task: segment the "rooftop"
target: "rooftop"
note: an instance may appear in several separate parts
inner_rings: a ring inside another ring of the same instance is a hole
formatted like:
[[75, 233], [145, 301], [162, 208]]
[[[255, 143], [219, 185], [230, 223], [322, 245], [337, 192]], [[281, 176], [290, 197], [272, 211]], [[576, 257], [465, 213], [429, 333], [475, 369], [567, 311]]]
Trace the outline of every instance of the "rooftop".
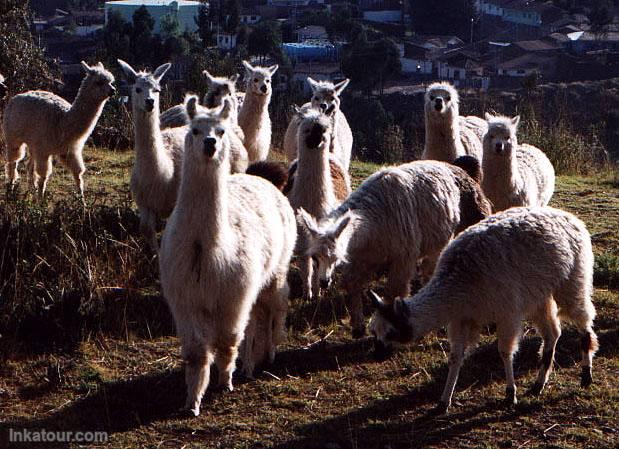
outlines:
[[114, 1], [106, 1], [106, 5], [116, 5], [139, 6], [170, 6], [173, 2], [181, 6], [193, 6], [200, 5], [200, 1], [186, 0], [116, 0]]

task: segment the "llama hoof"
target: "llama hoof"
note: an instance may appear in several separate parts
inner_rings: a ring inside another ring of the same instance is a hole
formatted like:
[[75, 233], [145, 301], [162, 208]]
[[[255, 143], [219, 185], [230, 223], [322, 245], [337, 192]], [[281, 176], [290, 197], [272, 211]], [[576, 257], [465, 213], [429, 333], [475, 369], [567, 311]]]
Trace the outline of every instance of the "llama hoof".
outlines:
[[534, 396], [539, 396], [542, 392], [544, 388], [544, 384], [538, 383], [540, 382], [535, 382], [529, 390], [529, 395]]
[[431, 414], [435, 416], [443, 415], [447, 414], [449, 410], [450, 404], [447, 403], [442, 401], [439, 401], [436, 406], [432, 409]]
[[592, 376], [591, 367], [587, 366], [583, 366], [585, 367], [582, 367], [581, 376], [581, 387], [585, 388], [589, 387], [592, 383], [593, 381]]
[[514, 406], [518, 403], [516, 395], [516, 390], [513, 388], [508, 388], [510, 387], [506, 388], [504, 403], [509, 406]]
[[352, 337], [355, 339], [359, 339], [365, 336], [366, 330], [365, 331], [365, 326], [358, 328], [353, 328], [352, 331]]

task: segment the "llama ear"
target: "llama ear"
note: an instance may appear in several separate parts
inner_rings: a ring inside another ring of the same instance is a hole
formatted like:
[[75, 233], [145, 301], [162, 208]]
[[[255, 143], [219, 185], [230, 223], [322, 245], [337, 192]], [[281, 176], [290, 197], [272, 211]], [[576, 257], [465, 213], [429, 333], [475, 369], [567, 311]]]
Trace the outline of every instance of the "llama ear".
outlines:
[[219, 118], [224, 121], [229, 119], [231, 114], [232, 107], [232, 103], [229, 98], [226, 97], [223, 102], [223, 106], [220, 112], [219, 113]]
[[231, 82], [236, 83], [240, 77], [239, 73], [235, 74], [229, 78]]
[[280, 65], [276, 65], [278, 64], [271, 66], [267, 69], [269, 72], [271, 76], [278, 70], [279, 66]]
[[344, 218], [338, 221], [336, 226], [334, 230], [333, 231], [333, 236], [337, 239], [348, 225], [350, 224], [352, 218], [350, 214], [347, 214]]
[[384, 310], [387, 306], [382, 299], [377, 293], [370, 289], [369, 293], [372, 306], [374, 308], [380, 311], [380, 310]]
[[197, 109], [198, 102], [199, 100], [197, 96], [193, 95], [188, 95], [185, 101], [185, 108], [187, 115], [191, 121], [197, 114]]
[[297, 104], [292, 104], [291, 107], [291, 111], [295, 114], [299, 114], [303, 111], [302, 110]]
[[319, 83], [312, 78], [311, 77], [307, 77], [307, 81], [311, 88], [314, 93], [317, 90]]
[[351, 80], [347, 78], [334, 86], [335, 87], [335, 91], [338, 96], [341, 95], [342, 91], [347, 87], [350, 81]]
[[207, 79], [208, 84], [211, 85], [213, 81], [214, 77], [207, 71], [209, 70], [205, 70], [201, 73], [203, 73]]
[[486, 112], [485, 112], [484, 116], [486, 121], [489, 121], [493, 119], [493, 117], [490, 113]]
[[318, 226], [315, 219], [306, 211], [302, 208], [299, 208], [297, 212], [297, 221], [300, 227], [306, 230], [312, 237], [316, 237], [319, 235], [319, 231]]
[[101, 61], [98, 61], [97, 66], [102, 69], [104, 69], [104, 66]]
[[81, 63], [83, 69], [88, 73], [92, 71], [92, 69], [86, 62], [82, 60]]
[[119, 64], [125, 76], [125, 77], [130, 84], [134, 84], [138, 76], [136, 71], [126, 62], [120, 59], [116, 59]]
[[247, 72], [253, 72], [254, 68], [248, 61], [244, 60], [243, 59], [242, 63], [245, 68]]
[[520, 116], [518, 115], [514, 117], [511, 120], [512, 125], [517, 128], [520, 122]]
[[170, 68], [171, 67], [171, 63], [166, 63], [161, 65], [154, 71], [153, 76], [156, 80], [158, 82], [160, 82], [163, 77]]

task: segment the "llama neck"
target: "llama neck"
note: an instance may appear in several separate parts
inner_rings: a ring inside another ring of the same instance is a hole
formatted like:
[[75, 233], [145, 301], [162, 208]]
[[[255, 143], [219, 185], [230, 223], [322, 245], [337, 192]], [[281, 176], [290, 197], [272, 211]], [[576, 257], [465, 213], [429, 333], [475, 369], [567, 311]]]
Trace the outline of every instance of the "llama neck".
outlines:
[[108, 98], [102, 99], [93, 98], [90, 92], [82, 84], [67, 114], [67, 118], [63, 126], [66, 135], [77, 138], [83, 136], [88, 137], [94, 128]]
[[136, 159], [136, 163], [147, 166], [151, 170], [161, 171], [162, 170], [171, 170], [172, 161], [171, 158], [166, 156], [162, 135], [159, 125], [160, 121], [159, 107], [156, 107], [152, 112], [147, 113], [134, 106], [133, 110]]
[[465, 154], [464, 148], [460, 138], [460, 127], [459, 118], [456, 114], [455, 119], [446, 117], [442, 118], [431, 117], [426, 113], [425, 140], [426, 153], [430, 149], [430, 156], [434, 159], [450, 162], [453, 162], [456, 158]]
[[448, 325], [451, 319], [451, 301], [455, 300], [453, 291], [462, 291], [465, 287], [454, 290], [448, 287], [448, 282], [435, 282], [432, 280], [411, 298], [406, 300], [406, 304], [410, 311], [411, 323], [413, 327], [414, 337], [419, 338], [433, 331]]
[[201, 242], [202, 250], [212, 250], [218, 247], [226, 247], [225, 243], [230, 240], [231, 232], [229, 222], [228, 197], [228, 183], [230, 169], [229, 162], [225, 161], [218, 166], [212, 163], [207, 165], [197, 162], [190, 157], [186, 157], [183, 164], [181, 180], [176, 207], [184, 212], [178, 215], [178, 219], [182, 220], [181, 227], [188, 230], [195, 230], [196, 235], [192, 237]]
[[247, 135], [247, 133], [255, 132], [259, 129], [259, 125], [262, 121], [264, 117], [268, 118], [268, 106], [271, 98], [271, 94], [263, 95], [254, 94], [249, 88], [244, 98], [242, 107], [238, 115], [238, 120], [239, 124]]
[[300, 146], [297, 174], [297, 179], [294, 184], [299, 186], [299, 192], [303, 198], [299, 201], [307, 211], [318, 219], [325, 217], [333, 208], [337, 201], [335, 195], [331, 176], [329, 160], [329, 142], [326, 142], [322, 148], [318, 149], [309, 149]]
[[522, 179], [518, 167], [517, 154], [517, 143], [515, 142], [512, 150], [509, 155], [496, 155], [491, 149], [490, 153], [486, 151], [482, 163], [484, 175], [482, 181], [482, 187], [497, 208], [504, 208], [502, 202], [511, 198], [512, 194], [522, 183]]

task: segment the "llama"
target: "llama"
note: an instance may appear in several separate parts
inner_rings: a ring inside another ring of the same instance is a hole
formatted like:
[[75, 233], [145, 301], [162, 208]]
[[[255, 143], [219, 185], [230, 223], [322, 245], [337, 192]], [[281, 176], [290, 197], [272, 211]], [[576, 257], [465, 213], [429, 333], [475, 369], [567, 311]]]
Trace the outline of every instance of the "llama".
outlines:
[[346, 79], [336, 84], [324, 81], [316, 81], [308, 76], [307, 80], [312, 90], [312, 97], [311, 101], [303, 105], [301, 109], [295, 107], [295, 113], [292, 118], [286, 131], [284, 138], [284, 151], [289, 161], [292, 161], [297, 158], [297, 131], [299, 124], [302, 119], [302, 113], [308, 109], [313, 108], [330, 114], [332, 118], [332, 125], [333, 135], [331, 139], [331, 146], [330, 151], [335, 155], [346, 170], [350, 169], [349, 168], [352, 150], [353, 139], [352, 132], [346, 118], [340, 109], [340, 96], [349, 83], [350, 79]]
[[343, 263], [341, 286], [350, 298], [351, 325], [354, 337], [361, 337], [365, 332], [362, 307], [362, 294], [366, 285], [383, 270], [387, 270], [387, 295], [389, 299], [406, 296], [409, 292], [411, 279], [415, 276], [418, 261], [423, 258], [435, 260], [442, 249], [458, 231], [489, 215], [490, 207], [479, 185], [458, 167], [438, 161], [418, 161], [394, 167], [385, 168], [372, 175], [337, 208], [326, 217], [318, 222], [301, 208], [296, 216], [308, 235], [308, 248], [306, 254], [316, 259], [321, 283], [326, 286], [330, 284], [334, 268]]
[[238, 117], [238, 123], [245, 135], [245, 145], [251, 162], [266, 160], [270, 149], [271, 141], [271, 122], [268, 109], [272, 93], [272, 77], [278, 68], [278, 64], [267, 68], [252, 66], [248, 61], [242, 61], [246, 71], [246, 91]]
[[159, 95], [161, 90], [160, 82], [172, 64], [167, 63], [160, 66], [152, 73], [146, 72], [137, 72], [127, 63], [119, 58], [118, 62], [131, 88], [131, 98], [135, 140], [135, 149], [136, 155], [131, 177], [130, 188], [140, 214], [140, 229], [154, 252], [158, 249], [156, 231], [157, 221], [168, 217], [174, 207], [179, 183], [181, 164], [184, 148], [184, 142], [187, 127], [169, 129], [161, 131], [159, 127]]
[[518, 144], [517, 137], [517, 128], [520, 120], [519, 116], [511, 118], [486, 114], [488, 125], [488, 131], [483, 140], [483, 169], [484, 177], [482, 183], [483, 190], [492, 203], [494, 213], [515, 206], [547, 206], [554, 192], [555, 176], [554, 169], [551, 163], [544, 153], [536, 147], [526, 144]]
[[[314, 109], [309, 109], [301, 114], [302, 119], [298, 127], [298, 145], [299, 150], [293, 184], [287, 195], [291, 205], [296, 210], [302, 208], [314, 217], [319, 220], [327, 216], [343, 199], [336, 197], [336, 190], [331, 173], [331, 164], [340, 164], [329, 151], [332, 133], [330, 117]], [[303, 295], [306, 300], [319, 295], [318, 273], [314, 271], [311, 257], [306, 254], [306, 239], [299, 239], [298, 248], [300, 255], [299, 263], [303, 284]], [[345, 193], [344, 198], [350, 194], [350, 180], [345, 169], [342, 167], [335, 172], [345, 173], [344, 184]], [[343, 190], [341, 184], [337, 190]]]
[[52, 160], [54, 155], [72, 172], [79, 196], [84, 202], [84, 185], [83, 176], [85, 169], [83, 158], [83, 147], [95, 126], [107, 101], [115, 92], [113, 75], [100, 63], [90, 66], [82, 61], [82, 66], [86, 73], [73, 104], [54, 94], [46, 91], [30, 91], [17, 95], [10, 99], [4, 111], [3, 128], [6, 146], [6, 172], [10, 188], [13, 189], [18, 178], [18, 164], [26, 156], [26, 146], [30, 153], [35, 187], [41, 200], [45, 195], [47, 184], [52, 171]]
[[0, 99], [4, 99], [8, 92], [8, 88], [5, 83], [5, 79], [3, 75], [1, 73], [0, 76]]
[[[270, 183], [255, 176], [240, 174], [230, 175], [229, 143], [226, 123], [232, 106], [227, 100], [220, 114], [205, 115], [197, 108], [198, 97], [188, 98], [186, 109], [191, 122], [191, 130], [186, 137], [181, 183], [176, 206], [168, 221], [162, 240], [159, 265], [163, 292], [173, 314], [182, 347], [187, 387], [186, 408], [198, 416], [202, 398], [209, 383], [210, 365], [214, 362], [219, 372], [219, 386], [232, 390], [232, 376], [239, 347], [245, 333], [245, 346], [242, 351], [245, 370], [251, 370], [252, 357], [258, 324], [267, 329], [266, 338], [257, 342], [273, 356], [275, 340], [282, 336], [287, 304], [287, 273], [296, 239], [296, 226], [293, 212], [286, 198]], [[251, 313], [258, 297], [261, 306], [271, 303], [269, 322], [249, 324]]]
[[430, 159], [448, 162], [452, 162], [460, 156], [471, 155], [481, 161], [483, 156], [482, 137], [486, 128], [484, 120], [474, 117], [460, 117], [459, 112], [459, 98], [457, 90], [448, 83], [433, 83], [427, 89], [425, 95], [425, 146], [421, 159]]
[[542, 337], [540, 370], [531, 392], [536, 395], [541, 393], [548, 379], [553, 362], [555, 347], [561, 333], [560, 319], [568, 319], [582, 331], [581, 386], [586, 387], [592, 383], [591, 365], [593, 356], [598, 346], [596, 335], [592, 329], [595, 311], [591, 298], [593, 289], [593, 256], [589, 234], [584, 224], [572, 214], [549, 207], [513, 208], [490, 217], [460, 234], [441, 254], [435, 273], [430, 282], [413, 297], [386, 305], [376, 296], [374, 302], [378, 309], [371, 321], [370, 328], [379, 343], [416, 341], [433, 330], [447, 326], [450, 345], [448, 377], [437, 411], [445, 413], [450, 405], [457, 378], [467, 349], [476, 344], [482, 328], [491, 323], [496, 323], [499, 351], [504, 364], [507, 384], [506, 402], [513, 405], [517, 402], [513, 368], [513, 359], [521, 336], [523, 319], [531, 319]]
[[[229, 98], [233, 101], [234, 107], [231, 114], [232, 122], [236, 124], [238, 121], [238, 98], [236, 94], [236, 83], [240, 75], [236, 74], [229, 78], [212, 76], [206, 69], [203, 73], [207, 80], [209, 88], [202, 101], [202, 105], [210, 109], [222, 106], [224, 98]], [[162, 113], [160, 119], [161, 129], [185, 126], [188, 122], [184, 104], [180, 104], [168, 109]], [[245, 137], [241, 135], [241, 140]]]

